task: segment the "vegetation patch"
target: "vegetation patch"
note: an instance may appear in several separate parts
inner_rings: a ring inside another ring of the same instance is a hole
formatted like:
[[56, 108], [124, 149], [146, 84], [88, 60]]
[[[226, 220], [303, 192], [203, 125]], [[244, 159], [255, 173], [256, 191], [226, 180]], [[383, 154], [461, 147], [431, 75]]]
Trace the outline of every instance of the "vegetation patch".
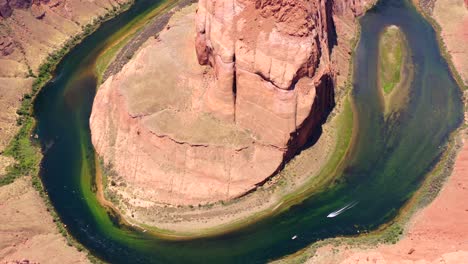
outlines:
[[34, 119], [30, 117], [22, 119], [23, 125], [18, 133], [11, 142], [3, 154], [14, 158], [16, 162], [8, 167], [7, 167], [5, 176], [0, 179], [0, 186], [2, 186], [13, 182], [17, 178], [23, 175], [37, 175], [41, 156], [37, 143], [32, 140], [30, 135], [34, 125]]

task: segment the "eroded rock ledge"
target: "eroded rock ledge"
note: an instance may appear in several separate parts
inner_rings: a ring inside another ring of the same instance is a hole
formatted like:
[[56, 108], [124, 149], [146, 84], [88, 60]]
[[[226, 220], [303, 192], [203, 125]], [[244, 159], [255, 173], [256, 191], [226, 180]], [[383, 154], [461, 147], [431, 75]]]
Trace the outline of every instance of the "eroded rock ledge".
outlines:
[[117, 74], [106, 80], [97, 93], [90, 122], [93, 143], [106, 164], [111, 164], [118, 196], [135, 206], [150, 206], [156, 203], [179, 204], [200, 204], [235, 198], [251, 190], [274, 174], [300, 149], [325, 120], [334, 103], [334, 87], [339, 75], [336, 67], [339, 55], [332, 56], [332, 50], [337, 42], [334, 14], [338, 14], [343, 20], [347, 16], [354, 17], [362, 12], [364, 1], [287, 1], [283, 0], [269, 1], [238, 0], [231, 1], [200, 0], [196, 14], [193, 7], [177, 14], [160, 34], [146, 42], [127, 65]]

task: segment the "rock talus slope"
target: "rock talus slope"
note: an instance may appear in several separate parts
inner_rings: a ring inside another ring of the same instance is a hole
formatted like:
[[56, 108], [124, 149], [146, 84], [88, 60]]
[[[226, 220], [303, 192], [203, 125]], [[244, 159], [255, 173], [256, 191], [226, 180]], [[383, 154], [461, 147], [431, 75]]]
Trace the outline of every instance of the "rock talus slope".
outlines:
[[361, 13], [366, 1], [280, 1], [231, 0], [227, 1], [201, 0], [195, 15], [192, 9], [169, 22], [169, 26], [154, 39], [148, 40], [121, 72], [111, 77], [102, 85], [96, 97], [90, 122], [94, 146], [107, 165], [111, 163], [117, 184], [113, 188], [125, 200], [136, 205], [157, 203], [180, 204], [195, 204], [235, 198], [251, 190], [274, 174], [306, 144], [311, 135], [319, 129], [334, 104], [334, 88], [337, 82], [342, 82], [336, 61], [340, 61], [340, 55], [333, 54], [332, 50], [340, 40], [336, 33], [341, 31], [335, 24], [337, 12], [341, 23]]

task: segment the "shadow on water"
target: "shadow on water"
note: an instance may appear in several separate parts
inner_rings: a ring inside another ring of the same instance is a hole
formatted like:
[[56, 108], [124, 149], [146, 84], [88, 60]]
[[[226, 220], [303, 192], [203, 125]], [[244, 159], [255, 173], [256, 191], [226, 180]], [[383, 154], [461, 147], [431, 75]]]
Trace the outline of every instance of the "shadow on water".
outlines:
[[[137, 0], [135, 5], [127, 12], [104, 25], [69, 54], [57, 68], [56, 79], [45, 87], [36, 100], [35, 111], [38, 122], [38, 132], [43, 148], [47, 148], [42, 164], [41, 175], [49, 196], [61, 218], [73, 236], [82, 243], [96, 256], [113, 263], [261, 263], [293, 253], [320, 239], [343, 235], [355, 235], [358, 231], [374, 229], [393, 218], [401, 207], [418, 187], [426, 174], [438, 160], [451, 132], [462, 122], [462, 107], [460, 91], [450, 73], [446, 63], [441, 56], [433, 29], [406, 0], [382, 0], [360, 20], [362, 27], [361, 38], [356, 51], [353, 95], [359, 128], [351, 153], [338, 183], [327, 187], [287, 210], [237, 231], [211, 238], [185, 241], [168, 241], [135, 231], [121, 228], [113, 223], [104, 209], [100, 207], [92, 190], [94, 150], [91, 144], [88, 120], [96, 87], [96, 80], [92, 72], [95, 59], [111, 35], [138, 15], [158, 5], [152, 0]], [[378, 97], [376, 73], [378, 33], [389, 24], [398, 25], [406, 35], [413, 57], [415, 74], [408, 106], [398, 117], [385, 122]], [[343, 211], [335, 217], [326, 217], [354, 201], [356, 206]]]

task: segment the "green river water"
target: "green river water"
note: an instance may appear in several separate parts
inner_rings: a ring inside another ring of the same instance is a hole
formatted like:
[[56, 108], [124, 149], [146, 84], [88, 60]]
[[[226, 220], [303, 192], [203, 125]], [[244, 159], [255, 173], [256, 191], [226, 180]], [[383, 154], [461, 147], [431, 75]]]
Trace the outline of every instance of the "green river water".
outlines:
[[[57, 67], [54, 79], [45, 86], [36, 99], [34, 110], [38, 123], [37, 130], [44, 155], [41, 167], [41, 177], [49, 196], [61, 219], [73, 236], [99, 258], [112, 263], [263, 263], [295, 252], [320, 239], [344, 235], [355, 235], [358, 231], [374, 229], [391, 220], [419, 186], [428, 172], [438, 161], [445, 148], [450, 134], [460, 125], [462, 118], [461, 92], [450, 72], [447, 64], [440, 53], [435, 32], [410, 3], [404, 0], [382, 0], [361, 19], [362, 32], [354, 60], [353, 100], [355, 104], [358, 131], [338, 182], [322, 189], [298, 204], [270, 217], [236, 231], [209, 238], [180, 241], [169, 241], [120, 226], [112, 220], [98, 203], [92, 189], [94, 151], [90, 141], [89, 117], [97, 85], [93, 70], [97, 57], [111, 40], [113, 35], [134, 19], [157, 7], [159, 3], [153, 0], [138, 0], [130, 10], [107, 22], [70, 52]], [[408, 106], [397, 116], [388, 119], [384, 118], [377, 88], [377, 75], [378, 37], [383, 28], [390, 24], [398, 25], [406, 35], [415, 69]], [[328, 214], [351, 203], [355, 206], [333, 218], [327, 218]], [[291, 239], [296, 234], [298, 239]]]

